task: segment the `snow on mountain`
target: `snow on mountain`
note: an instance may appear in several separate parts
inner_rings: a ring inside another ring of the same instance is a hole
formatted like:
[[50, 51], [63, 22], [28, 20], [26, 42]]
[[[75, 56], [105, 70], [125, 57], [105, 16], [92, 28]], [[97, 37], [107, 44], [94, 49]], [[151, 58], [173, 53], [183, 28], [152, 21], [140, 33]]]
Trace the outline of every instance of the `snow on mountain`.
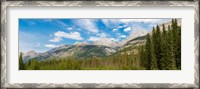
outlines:
[[33, 51], [26, 52], [28, 53], [23, 54], [23, 57], [28, 56], [32, 58], [37, 56], [38, 55], [40, 54], [36, 52], [32, 50]]
[[118, 46], [118, 42], [112, 40], [108, 38], [101, 38], [98, 40], [93, 42], [93, 45], [99, 45], [111, 47], [117, 47]]
[[72, 45], [81, 45], [81, 42], [76, 42]]
[[82, 42], [76, 42], [72, 45], [81, 46], [83, 46], [88, 45], [90, 44], [86, 41]]
[[69, 47], [69, 45], [61, 45], [63, 46], [56, 47], [46, 52], [50, 53], [55, 52], [55, 51], [63, 49]]
[[128, 42], [129, 41], [136, 38], [141, 36], [145, 36], [148, 32], [145, 30], [138, 30], [140, 29], [136, 30], [131, 34], [124, 40], [121, 42], [120, 41], [120, 46], [122, 46]]
[[82, 42], [82, 45], [88, 45], [90, 44], [86, 41]]
[[30, 51], [26, 53], [22, 53], [22, 58], [24, 61], [25, 62], [26, 62], [31, 59], [38, 56], [39, 55], [41, 54], [39, 53], [38, 53], [32, 50], [33, 51]]

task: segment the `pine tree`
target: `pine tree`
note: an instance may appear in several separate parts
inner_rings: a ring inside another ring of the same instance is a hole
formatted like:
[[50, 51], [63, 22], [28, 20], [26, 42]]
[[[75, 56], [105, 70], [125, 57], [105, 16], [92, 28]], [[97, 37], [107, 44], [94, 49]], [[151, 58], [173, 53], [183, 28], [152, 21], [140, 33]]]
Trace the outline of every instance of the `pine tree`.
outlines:
[[173, 49], [174, 51], [173, 44], [173, 38], [174, 40], [173, 36], [172, 31], [170, 26], [168, 26], [168, 35], [167, 42], [170, 55], [169, 56], [169, 61], [168, 68], [171, 69], [176, 69], [176, 64], [174, 55], [173, 51], [174, 53]]
[[140, 51], [139, 55], [140, 53], [141, 66], [143, 67], [147, 66], [146, 54], [145, 53], [144, 46], [142, 44], [140, 48]]
[[28, 66], [32, 65], [31, 64], [31, 60], [28, 61]]
[[168, 46], [166, 39], [167, 41], [167, 34], [165, 29], [165, 25], [163, 23], [162, 28], [162, 35], [161, 36], [162, 40], [162, 44], [160, 44], [160, 53], [157, 55], [160, 55], [160, 59], [159, 64], [160, 69], [164, 70], [167, 69], [167, 64], [168, 66], [167, 61], [169, 56], [168, 52], [169, 54], [169, 50], [167, 48], [167, 44]]
[[176, 64], [178, 64], [177, 68], [180, 69], [181, 69], [181, 26], [179, 26], [177, 30], [178, 30], [177, 44], [178, 48], [177, 46], [177, 52], [178, 50], [177, 54], [178, 60], [177, 58], [178, 63]]
[[151, 43], [150, 48], [151, 52], [151, 56], [150, 65], [151, 66], [150, 69], [153, 70], [157, 70], [158, 69], [156, 56], [154, 50], [154, 46], [152, 42]]
[[154, 45], [155, 49], [155, 53], [157, 61], [158, 67], [158, 69], [162, 69], [162, 63], [160, 61], [162, 57], [164, 54], [163, 55], [163, 50], [161, 46], [163, 45], [162, 40], [163, 42], [162, 37], [162, 35], [160, 29], [160, 28], [157, 24], [156, 29], [156, 31], [154, 40], [156, 41], [154, 43], [155, 47]]
[[164, 54], [160, 61], [162, 63], [161, 67], [163, 70], [167, 70], [174, 69], [175, 68], [174, 64], [174, 60], [171, 53], [173, 52], [170, 50], [173, 50], [169, 47], [172, 47], [170, 42], [172, 38], [171, 39], [171, 35], [167, 35], [172, 33], [169, 33], [170, 29], [170, 27], [167, 28], [169, 28], [167, 33], [166, 29], [165, 31], [165, 26], [163, 23], [163, 32], [162, 36], [163, 40], [163, 44], [162, 47], [164, 51]]
[[157, 68], [157, 62], [156, 57], [154, 51], [154, 46], [150, 35], [148, 33], [147, 37], [146, 46], [145, 48], [146, 58], [147, 63], [146, 61], [147, 65], [146, 63], [146, 68], [149, 70], [156, 70]]
[[23, 62], [22, 56], [22, 52], [20, 52], [19, 63], [19, 70], [24, 70], [25, 68], [25, 66]]
[[[153, 26], [152, 37], [152, 41], [154, 45], [155, 55], [157, 52], [157, 50], [158, 48], [156, 44], [158, 43], [157, 40], [156, 34], [157, 36], [155, 28]], [[156, 58], [157, 58], [157, 57], [156, 56]]]
[[[31, 63], [29, 68], [33, 70], [37, 70], [40, 69], [38, 63], [39, 62], [35, 59], [32, 59]], [[52, 62], [51, 60], [50, 63]]]
[[173, 51], [176, 63], [176, 66], [179, 70], [181, 66], [181, 54], [180, 53], [181, 49], [181, 45], [180, 47], [181, 43], [181, 32], [179, 31], [180, 29], [177, 23], [177, 20], [176, 19], [172, 19], [172, 23], [171, 28], [172, 26], [172, 33], [174, 38], [173, 43], [173, 48], [174, 50]]

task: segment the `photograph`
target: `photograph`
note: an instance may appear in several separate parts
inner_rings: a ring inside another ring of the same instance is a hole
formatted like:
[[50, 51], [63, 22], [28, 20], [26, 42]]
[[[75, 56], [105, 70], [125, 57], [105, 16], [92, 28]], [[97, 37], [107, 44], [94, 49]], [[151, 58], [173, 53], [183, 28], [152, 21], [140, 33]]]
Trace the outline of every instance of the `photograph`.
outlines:
[[1, 56], [1, 88], [86, 88], [156, 88], [199, 88], [199, 5], [199, 1], [124, 1], [72, 1], [24, 1], [16, 0], [14, 1], [3, 1], [1, 4]]
[[177, 18], [19, 18], [18, 21], [19, 22], [18, 26], [19, 58], [19, 70], [181, 70], [181, 20], [183, 19]]

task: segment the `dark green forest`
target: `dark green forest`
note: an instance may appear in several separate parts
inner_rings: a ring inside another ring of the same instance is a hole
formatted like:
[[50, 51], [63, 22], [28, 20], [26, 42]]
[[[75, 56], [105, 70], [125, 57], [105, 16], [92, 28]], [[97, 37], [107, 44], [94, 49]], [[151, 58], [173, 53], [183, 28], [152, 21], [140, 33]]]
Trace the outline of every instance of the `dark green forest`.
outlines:
[[160, 26], [156, 26], [156, 28], [153, 27], [152, 35], [148, 34], [146, 40], [146, 44], [142, 46], [141, 45], [140, 54], [140, 58], [142, 66], [146, 68], [144, 69], [151, 70], [172, 70], [181, 69], [181, 26], [178, 26], [177, 24], [177, 20], [175, 19], [176, 20], [172, 20], [172, 25], [170, 26], [168, 26], [168, 30], [166, 30], [165, 26], [163, 23], [162, 30], [158, 27]]
[[[104, 57], [92, 57], [84, 59], [78, 59], [72, 56], [73, 57], [61, 58], [53, 58], [50, 60], [43, 61], [39, 61], [35, 58], [32, 59], [27, 62], [23, 62], [22, 52], [21, 54], [20, 52], [19, 63], [19, 70], [180, 70], [181, 68], [181, 26], [178, 26], [177, 21], [176, 19], [172, 19], [172, 24], [168, 26], [162, 25], [161, 28], [158, 24], [157, 26], [152, 28], [152, 32], [143, 37], [145, 37], [145, 42], [141, 43], [138, 45], [133, 45], [129, 47], [123, 49], [111, 55]], [[131, 50], [137, 50], [137, 52], [127, 53]]]

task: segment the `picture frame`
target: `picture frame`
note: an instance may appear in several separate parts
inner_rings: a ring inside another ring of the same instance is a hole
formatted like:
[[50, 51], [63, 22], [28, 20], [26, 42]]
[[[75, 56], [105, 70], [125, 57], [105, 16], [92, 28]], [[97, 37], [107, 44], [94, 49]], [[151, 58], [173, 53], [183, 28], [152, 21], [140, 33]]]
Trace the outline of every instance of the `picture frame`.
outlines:
[[[2, 1], [1, 4], [1, 32], [1, 83], [1, 88], [192, 88], [199, 89], [199, 1], [59, 1], [61, 2], [55, 1]], [[155, 6], [160, 6], [171, 7], [175, 6], [184, 7], [190, 6], [194, 7], [195, 15], [194, 21], [195, 32], [194, 37], [195, 35], [195, 40], [194, 44], [195, 48], [194, 53], [195, 51], [195, 59], [192, 60], [195, 60], [194, 73], [194, 80], [195, 78], [194, 84], [180, 83], [7, 83], [7, 62], [7, 42], [8, 40], [6, 31], [7, 27], [7, 9], [9, 7], [22, 7], [24, 6], [37, 6], [35, 7], [45, 6], [50, 7], [59, 6], [74, 7], [72, 6], [87, 7], [95, 6], [98, 7], [107, 7], [105, 6], [112, 7], [118, 7], [122, 6], [133, 7], [150, 6], [148, 7]]]

